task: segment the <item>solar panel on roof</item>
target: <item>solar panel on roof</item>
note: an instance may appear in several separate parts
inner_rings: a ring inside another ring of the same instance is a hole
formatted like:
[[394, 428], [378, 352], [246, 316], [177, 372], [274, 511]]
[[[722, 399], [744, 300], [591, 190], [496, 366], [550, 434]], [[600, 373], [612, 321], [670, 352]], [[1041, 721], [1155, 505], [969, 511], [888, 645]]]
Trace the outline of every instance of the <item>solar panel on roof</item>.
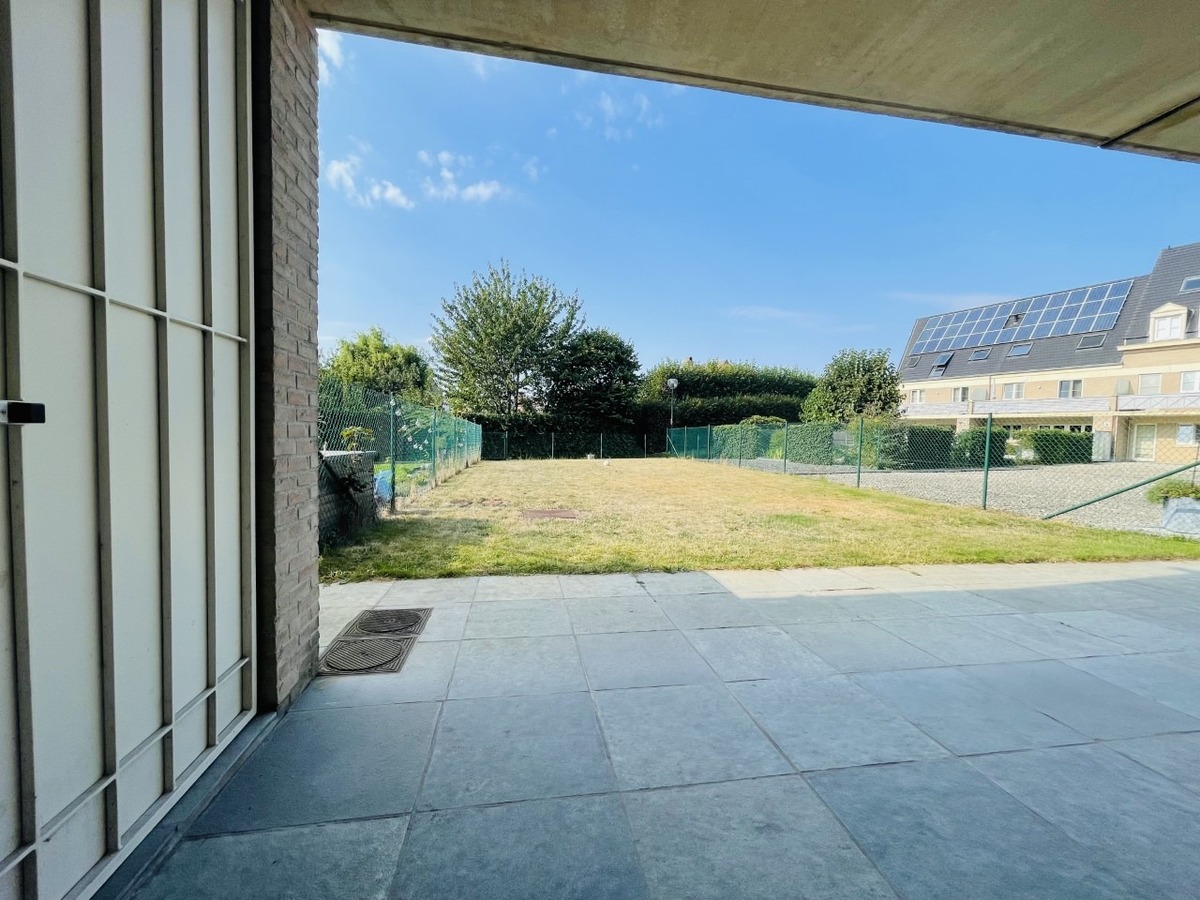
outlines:
[[[1037, 338], [1109, 331], [1113, 328], [1132, 287], [1132, 279], [1098, 285], [933, 316], [928, 319], [910, 352], [917, 354], [1016, 342]], [[1009, 317], [1021, 316], [1018, 322], [1009, 324]]]

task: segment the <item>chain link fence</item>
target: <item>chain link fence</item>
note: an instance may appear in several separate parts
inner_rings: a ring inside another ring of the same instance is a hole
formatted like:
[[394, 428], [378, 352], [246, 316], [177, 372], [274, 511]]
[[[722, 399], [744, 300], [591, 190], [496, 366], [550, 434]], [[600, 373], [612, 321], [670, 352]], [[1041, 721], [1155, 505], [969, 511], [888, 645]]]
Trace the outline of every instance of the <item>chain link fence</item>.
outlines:
[[[1185, 532], [1200, 525], [1199, 515], [1169, 520], [1164, 503], [1148, 496], [1156, 484], [1200, 484], [1200, 444], [1161, 439], [1152, 460], [1114, 461], [1111, 434], [1031, 425], [1000, 425], [990, 417], [986, 423], [960, 432], [950, 426], [921, 424], [900, 420], [859, 419], [847, 424], [732, 425], [679, 428], [668, 430], [668, 455], [791, 475], [806, 476], [951, 504], [1005, 510], [1037, 518], [1060, 518], [1098, 527], [1155, 532]], [[1131, 454], [1138, 451], [1130, 437], [1119, 444]]]
[[[482, 458], [487, 460], [616, 458], [645, 458], [656, 451], [648, 435], [619, 432], [530, 432], [486, 431], [482, 438]], [[658, 452], [662, 450], [662, 434], [659, 433]]]
[[377, 519], [379, 513], [390, 512], [481, 459], [482, 433], [481, 426], [438, 410], [405, 401], [396, 396], [325, 378], [319, 383], [318, 414], [320, 529], [321, 543], [346, 538]]

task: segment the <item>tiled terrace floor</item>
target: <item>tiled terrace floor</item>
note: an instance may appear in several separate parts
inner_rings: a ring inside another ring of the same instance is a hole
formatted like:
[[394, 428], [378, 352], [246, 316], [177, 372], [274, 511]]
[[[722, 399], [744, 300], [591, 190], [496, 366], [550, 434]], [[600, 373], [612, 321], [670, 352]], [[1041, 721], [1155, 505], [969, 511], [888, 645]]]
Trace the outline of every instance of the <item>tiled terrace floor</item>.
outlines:
[[472, 579], [331, 586], [322, 592], [324, 644], [362, 607], [432, 606], [432, 618], [402, 673], [317, 680], [202, 816], [138, 898], [161, 898], [720, 898], [1024, 898], [1193, 897], [1200, 894], [1200, 565], [1166, 563], [938, 567]]

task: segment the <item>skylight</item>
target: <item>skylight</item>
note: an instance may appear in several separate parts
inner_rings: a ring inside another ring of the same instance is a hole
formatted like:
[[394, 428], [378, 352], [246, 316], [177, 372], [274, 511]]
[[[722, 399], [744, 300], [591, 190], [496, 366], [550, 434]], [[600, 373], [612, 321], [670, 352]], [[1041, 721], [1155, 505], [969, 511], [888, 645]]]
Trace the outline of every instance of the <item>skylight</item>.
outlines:
[[907, 364], [909, 368], [916, 367], [920, 362], [920, 356], [910, 356]]
[[1089, 334], [1081, 338], [1077, 348], [1078, 350], [1099, 348], [1104, 345], [1107, 335], [1105, 332], [1098, 334]]
[[1032, 344], [1022, 344], [1018, 345], [1015, 345], [1010, 348], [1007, 354], [1008, 357], [1016, 357], [1025, 356], [1029, 354], [1032, 348]]
[[1200, 275], [1185, 278], [1182, 284], [1180, 292], [1185, 292], [1200, 291]]
[[934, 363], [934, 367], [945, 367], [951, 360], [953, 356], [952, 352], [944, 353], [939, 354]]
[[984, 348], [973, 351], [969, 358], [969, 361], [977, 361], [986, 360], [990, 355], [990, 348]]

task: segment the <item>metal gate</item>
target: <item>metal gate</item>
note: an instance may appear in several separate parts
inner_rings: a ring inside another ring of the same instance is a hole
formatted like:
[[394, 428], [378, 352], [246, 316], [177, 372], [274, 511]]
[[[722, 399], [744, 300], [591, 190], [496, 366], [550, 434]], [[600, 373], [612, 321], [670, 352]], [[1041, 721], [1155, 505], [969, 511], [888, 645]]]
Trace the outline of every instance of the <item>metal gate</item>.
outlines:
[[248, 7], [233, 0], [0, 0], [0, 397], [45, 403], [45, 423], [0, 428], [0, 670], [0, 898], [88, 896], [254, 713], [248, 105]]

